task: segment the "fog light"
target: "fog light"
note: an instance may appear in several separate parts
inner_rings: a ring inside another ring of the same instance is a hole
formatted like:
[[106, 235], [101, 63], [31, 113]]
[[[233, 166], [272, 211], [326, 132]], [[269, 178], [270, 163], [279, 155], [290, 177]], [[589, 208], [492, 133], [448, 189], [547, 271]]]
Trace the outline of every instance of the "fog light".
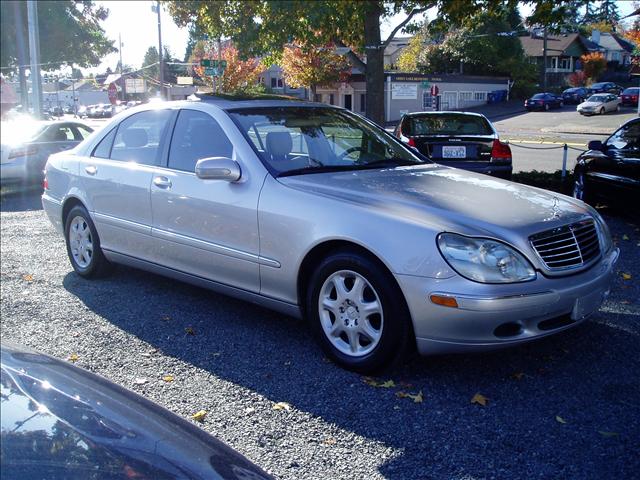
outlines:
[[458, 308], [458, 304], [455, 298], [450, 296], [446, 296], [433, 294], [429, 296], [431, 302], [438, 305], [454, 308]]

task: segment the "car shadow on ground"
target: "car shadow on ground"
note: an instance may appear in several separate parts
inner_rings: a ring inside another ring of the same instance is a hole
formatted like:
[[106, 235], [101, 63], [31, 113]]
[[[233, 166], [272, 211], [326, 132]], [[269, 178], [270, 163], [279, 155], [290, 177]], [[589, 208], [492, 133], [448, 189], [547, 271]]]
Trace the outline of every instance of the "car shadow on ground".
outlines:
[[[637, 382], [639, 346], [637, 313], [598, 314], [580, 326], [547, 339], [513, 349], [484, 354], [415, 358], [378, 378], [394, 380], [394, 387], [382, 388], [369, 385], [367, 378], [344, 370], [329, 362], [311, 339], [304, 322], [192, 286], [129, 268], [119, 267], [110, 278], [90, 282], [71, 272], [64, 277], [63, 286], [96, 314], [161, 352], [277, 402], [287, 402], [297, 409], [344, 429], [396, 449], [400, 453], [379, 467], [385, 479], [407, 479], [407, 472], [424, 472], [419, 478], [506, 478], [518, 461], [528, 466], [520, 472], [544, 478], [588, 478], [587, 471], [597, 478], [606, 475], [621, 478], [629, 475], [629, 453], [639, 434], [636, 410], [640, 402], [640, 389]], [[477, 392], [489, 399], [486, 407], [470, 402]], [[416, 402], [402, 393], [416, 395], [421, 391], [423, 402]], [[604, 437], [600, 432], [615, 432]]]
[[3, 186], [0, 192], [0, 211], [5, 212], [34, 211], [42, 209], [41, 196], [43, 190], [40, 185], [11, 185], [7, 186]]

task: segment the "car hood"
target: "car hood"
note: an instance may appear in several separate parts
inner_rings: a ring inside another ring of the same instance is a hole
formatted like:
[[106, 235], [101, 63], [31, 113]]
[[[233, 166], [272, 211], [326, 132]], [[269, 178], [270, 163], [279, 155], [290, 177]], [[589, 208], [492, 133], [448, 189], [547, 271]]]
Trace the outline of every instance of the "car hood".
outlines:
[[579, 107], [594, 107], [601, 106], [605, 103], [603, 102], [584, 102], [580, 104]]
[[416, 222], [438, 231], [453, 231], [471, 235], [484, 234], [495, 235], [507, 239], [530, 234], [572, 222], [590, 216], [588, 208], [585, 204], [563, 195], [480, 174], [436, 164], [377, 170], [365, 170], [331, 173], [310, 174], [278, 178], [282, 183], [291, 187], [375, 209], [380, 213], [402, 218], [406, 221]]
[[192, 424], [155, 404], [98, 376], [65, 362], [16, 345], [3, 343], [1, 349], [1, 366], [2, 408], [1, 423], [3, 456], [2, 461], [3, 478], [61, 478], [134, 478], [138, 480], [213, 480], [272, 479], [269, 475], [218, 440]]

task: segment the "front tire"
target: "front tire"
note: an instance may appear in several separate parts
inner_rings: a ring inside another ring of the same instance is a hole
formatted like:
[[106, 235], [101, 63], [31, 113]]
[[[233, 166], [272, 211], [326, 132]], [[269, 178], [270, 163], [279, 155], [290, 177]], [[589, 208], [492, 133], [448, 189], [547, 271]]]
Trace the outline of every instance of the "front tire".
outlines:
[[325, 354], [338, 364], [347, 369], [362, 373], [373, 373], [391, 365], [401, 359], [408, 348], [412, 330], [409, 313], [403, 295], [392, 276], [373, 260], [355, 251], [346, 250], [331, 255], [320, 263], [312, 276], [307, 289], [306, 312], [315, 336]]
[[583, 173], [577, 173], [574, 180], [573, 197], [586, 203], [589, 203], [589, 199], [587, 195], [588, 193], [585, 180], [585, 177]]
[[605, 108], [603, 107], [599, 110], [599, 114], [602, 115], [604, 115], [605, 111]]
[[95, 278], [103, 276], [111, 272], [112, 265], [104, 256], [100, 247], [100, 241], [97, 232], [88, 212], [83, 206], [76, 206], [71, 209], [66, 218], [65, 227], [65, 236], [67, 251], [72, 266], [79, 275], [86, 278]]
[[547, 111], [549, 111], [550, 107], [549, 104], [545, 104], [544, 106], [544, 110]]

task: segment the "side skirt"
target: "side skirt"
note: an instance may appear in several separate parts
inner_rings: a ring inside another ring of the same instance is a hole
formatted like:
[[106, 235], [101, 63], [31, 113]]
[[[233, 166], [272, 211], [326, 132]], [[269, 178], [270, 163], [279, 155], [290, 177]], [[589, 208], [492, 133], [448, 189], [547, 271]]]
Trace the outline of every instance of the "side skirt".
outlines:
[[109, 250], [103, 248], [103, 251], [108, 260], [117, 263], [147, 271], [191, 284], [261, 306], [295, 318], [302, 319], [301, 311], [299, 306], [268, 297], [217, 282], [198, 276], [190, 274], [154, 263]]

